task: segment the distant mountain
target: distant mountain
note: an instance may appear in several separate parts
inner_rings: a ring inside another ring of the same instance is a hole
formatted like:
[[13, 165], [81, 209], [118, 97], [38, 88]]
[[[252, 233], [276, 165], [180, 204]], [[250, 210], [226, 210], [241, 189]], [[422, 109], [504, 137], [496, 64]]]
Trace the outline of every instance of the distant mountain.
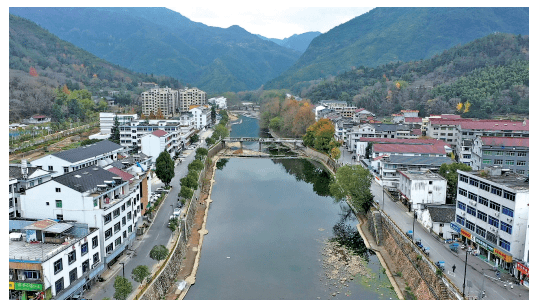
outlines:
[[271, 41], [277, 44], [297, 51], [302, 53], [306, 50], [313, 39], [321, 34], [320, 32], [307, 32], [302, 34], [295, 34], [290, 37], [282, 39], [271, 38], [267, 38], [260, 35], [256, 35], [263, 39]]
[[111, 90], [123, 92], [129, 91], [138, 93], [136, 85], [140, 82], [155, 82], [161, 85], [176, 88], [182, 87], [176, 79], [162, 76], [156, 77], [134, 72], [122, 67], [110, 63], [86, 51], [60, 39], [32, 21], [9, 14], [9, 100], [10, 120], [14, 121], [31, 116], [33, 114], [50, 114], [51, 105], [55, 97], [54, 89], [66, 85], [71, 90], [87, 89], [94, 96], [108, 96], [107, 92]]
[[434, 55], [459, 44], [464, 44], [492, 33], [498, 32], [529, 35], [529, 8], [523, 8], [430, 8], [426, 7], [416, 8], [395, 7], [397, 8], [376, 8], [332, 29], [314, 39], [299, 60], [280, 76], [266, 84], [264, 88], [289, 88], [300, 82], [324, 78], [360, 66], [373, 67], [392, 62], [417, 60], [430, 58]]
[[10, 13], [30, 19], [59, 37], [104, 59], [135, 71], [151, 74], [162, 74], [178, 78], [182, 82], [191, 84], [209, 92], [236, 91], [259, 88], [264, 82], [279, 75], [295, 62], [301, 53], [263, 40], [238, 26], [232, 26], [225, 29], [194, 22], [174, 11], [164, 8], [145, 8], [141, 7], [127, 8], [63, 8], [54, 8], [10, 8]]

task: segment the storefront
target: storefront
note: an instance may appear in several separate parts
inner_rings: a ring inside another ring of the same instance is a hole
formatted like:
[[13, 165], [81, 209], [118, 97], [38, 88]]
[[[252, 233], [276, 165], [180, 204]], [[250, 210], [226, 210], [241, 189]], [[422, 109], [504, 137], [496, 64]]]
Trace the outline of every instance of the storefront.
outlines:
[[529, 270], [527, 266], [523, 263], [519, 262], [516, 262], [516, 275], [522, 285], [529, 282]]
[[10, 299], [22, 300], [37, 299], [44, 299], [43, 287], [42, 283], [31, 283], [13, 282], [9, 282], [9, 293]]

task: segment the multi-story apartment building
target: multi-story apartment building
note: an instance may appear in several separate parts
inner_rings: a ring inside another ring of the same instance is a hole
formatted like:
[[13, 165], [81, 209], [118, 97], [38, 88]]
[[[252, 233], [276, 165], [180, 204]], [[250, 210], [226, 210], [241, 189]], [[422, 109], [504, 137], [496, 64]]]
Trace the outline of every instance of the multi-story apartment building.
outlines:
[[431, 171], [424, 171], [404, 170], [398, 169], [399, 179], [398, 191], [400, 192], [402, 201], [408, 206], [409, 210], [417, 210], [420, 215], [425, 208], [425, 205], [432, 204], [434, 205], [445, 204], [446, 200], [446, 187], [447, 183], [446, 179], [436, 173], [432, 173]]
[[66, 173], [90, 166], [98, 165], [101, 166], [106, 165], [117, 159], [117, 155], [124, 152], [124, 147], [108, 140], [103, 140], [93, 144], [73, 149], [63, 151], [48, 155], [44, 157], [35, 160], [31, 162], [32, 166], [44, 169], [53, 172], [52, 177], [60, 176]]
[[26, 189], [30, 188], [48, 181], [52, 178], [53, 172], [49, 172], [37, 167], [28, 166], [26, 160], [22, 160], [21, 164], [9, 164], [9, 217], [21, 217], [20, 206], [20, 192], [24, 193]]
[[9, 286], [10, 299], [20, 299], [24, 300], [37, 299], [67, 299], [91, 285], [95, 282], [97, 276], [101, 274], [105, 267], [102, 260], [103, 247], [99, 235], [99, 229], [85, 224], [67, 222], [61, 223], [48, 219], [34, 221], [26, 220], [10, 220], [9, 263]]
[[178, 95], [179, 99], [178, 108], [180, 112], [186, 112], [190, 110], [190, 106], [196, 105], [201, 106], [206, 105], [206, 92], [202, 91], [197, 88], [189, 88], [187, 89], [180, 89]]
[[115, 171], [112, 166], [108, 166], [107, 170], [101, 167], [91, 166], [67, 173], [29, 189], [21, 197], [21, 207], [22, 217], [35, 219], [50, 218], [57, 220], [74, 221], [87, 224], [89, 227], [98, 228], [100, 241], [99, 243], [102, 248], [102, 260], [107, 264], [122, 253], [125, 249], [133, 243], [136, 233], [136, 221], [140, 218], [141, 208], [141, 199], [149, 193], [146, 182], [146, 176], [135, 175], [122, 171]]
[[166, 151], [170, 154], [171, 158], [175, 156], [183, 149], [185, 145], [185, 141], [181, 139], [174, 139], [174, 134], [166, 132], [162, 130], [158, 130], [148, 134], [141, 137], [141, 152], [146, 155], [156, 158], [163, 152]]
[[477, 171], [467, 172], [458, 170], [458, 185], [456, 209], [456, 220], [450, 225], [457, 235], [480, 252], [481, 257], [513, 273], [516, 261], [528, 261], [524, 254], [529, 213], [529, 184], [527, 178], [519, 174], [506, 172], [499, 167], [495, 167]]
[[213, 125], [214, 121], [212, 120], [211, 111], [209, 107], [210, 106], [199, 106], [193, 105], [195, 106], [190, 106], [190, 108], [189, 112], [191, 112], [195, 125], [196, 129], [201, 130], [199, 129], [204, 129]]
[[208, 99], [208, 103], [215, 106], [219, 109], [225, 110], [226, 108], [227, 110], [227, 100], [226, 98], [221, 96], [221, 97], [212, 98]]
[[121, 137], [120, 144], [126, 148], [133, 148], [137, 147], [142, 150], [142, 142], [141, 137], [149, 134], [155, 131], [160, 130], [164, 131], [172, 135], [172, 145], [175, 149], [175, 151], [179, 151], [180, 144], [185, 144], [195, 131], [195, 124], [194, 120], [188, 112], [180, 116], [180, 120], [136, 120], [123, 125], [119, 128]]
[[495, 166], [497, 165], [516, 173], [524, 175], [529, 175], [529, 138], [511, 137], [491, 137], [479, 136], [474, 140], [472, 150], [472, 165], [473, 170], [481, 170], [486, 167]]
[[142, 107], [142, 114], [147, 117], [152, 113], [153, 115], [157, 116], [160, 109], [164, 118], [169, 118], [175, 116], [177, 112], [178, 108], [179, 95], [179, 91], [166, 87], [164, 88], [153, 88], [147, 91], [141, 93]]
[[114, 125], [115, 116], [116, 117], [119, 124], [119, 125], [123, 125], [138, 119], [138, 115], [136, 114], [118, 114], [105, 112], [101, 112], [100, 115], [100, 133], [104, 135], [106, 135], [111, 134], [111, 130]]

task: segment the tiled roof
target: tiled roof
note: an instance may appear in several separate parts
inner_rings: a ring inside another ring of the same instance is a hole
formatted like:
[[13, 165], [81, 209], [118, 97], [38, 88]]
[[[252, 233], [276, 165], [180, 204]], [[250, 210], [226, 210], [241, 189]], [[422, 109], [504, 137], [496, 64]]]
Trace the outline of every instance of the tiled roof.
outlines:
[[44, 115], [35, 115], [31, 117], [35, 119], [42, 118], [48, 118]]
[[[9, 168], [9, 177], [11, 178], [22, 179], [22, 168], [19, 166], [14, 166], [10, 165]], [[39, 169], [40, 168], [34, 167], [27, 167], [28, 172], [27, 175], [29, 176]]]
[[377, 138], [363, 137], [359, 139], [362, 142], [384, 143], [391, 144], [426, 144], [430, 145], [439, 144], [445, 144], [444, 141], [436, 139], [411, 139], [389, 138]]
[[412, 129], [411, 132], [413, 135], [417, 135], [421, 136], [422, 134], [422, 130], [420, 129]]
[[418, 145], [412, 144], [372, 144], [373, 151], [377, 153], [408, 153], [431, 154], [440, 154], [444, 155], [446, 152], [443, 144], [433, 144], [435, 145], [427, 144], [416, 144]]
[[453, 221], [454, 221], [455, 217], [456, 207], [452, 205], [453, 206], [447, 205], [440, 205], [432, 206], [428, 205], [427, 208], [431, 217], [431, 220], [434, 222], [445, 223], [449, 223]]
[[527, 137], [488, 137], [482, 136], [481, 139], [483, 143], [483, 145], [498, 146], [525, 147], [529, 147], [529, 138]]
[[422, 123], [422, 118], [420, 117], [405, 117], [404, 120], [405, 123]]
[[98, 167], [91, 166], [86, 168], [81, 169], [68, 173], [62, 175], [58, 177], [52, 179], [52, 181], [55, 181], [73, 189], [79, 192], [85, 192], [95, 188], [99, 185], [104, 184], [104, 181], [112, 181], [117, 175], [111, 172]]
[[53, 154], [53, 156], [60, 158], [64, 160], [72, 163], [80, 161], [117, 150], [123, 148], [121, 145], [112, 142], [108, 140], [103, 140], [93, 144], [64, 151]]
[[162, 137], [168, 134], [167, 133], [167, 132], [163, 130], [157, 130], [153, 132], [152, 133], [152, 134], [158, 137]]
[[440, 119], [461, 119], [463, 118], [459, 115], [451, 114], [447, 114], [437, 115], [431, 114], [430, 117], [433, 122], [434, 118], [436, 119], [440, 117]]
[[408, 165], [417, 165], [432, 166], [439, 167], [443, 164], [450, 164], [454, 162], [451, 158], [447, 157], [439, 157], [417, 156], [390, 155], [388, 159], [387, 163], [393, 164]]
[[430, 119], [431, 124], [456, 125], [460, 125], [462, 129], [483, 130], [504, 130], [525, 131], [529, 131], [529, 120], [526, 120], [525, 124], [519, 121], [503, 120], [483, 120], [461, 119]]
[[115, 167], [113, 167], [106, 170], [110, 172], [111, 172], [121, 177], [124, 181], [128, 181], [134, 177], [134, 176], [130, 174]]

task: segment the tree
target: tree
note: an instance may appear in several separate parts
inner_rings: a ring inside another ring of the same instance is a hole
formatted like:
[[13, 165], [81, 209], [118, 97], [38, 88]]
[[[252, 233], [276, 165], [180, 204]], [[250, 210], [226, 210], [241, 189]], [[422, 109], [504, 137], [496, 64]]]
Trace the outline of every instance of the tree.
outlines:
[[115, 288], [115, 292], [113, 296], [115, 299], [120, 300], [126, 300], [129, 295], [133, 290], [133, 288], [131, 282], [127, 279], [121, 276], [117, 276], [115, 279], [113, 286]]
[[199, 160], [195, 159], [197, 160], [193, 160], [188, 166], [188, 170], [190, 171], [191, 170], [199, 171], [202, 170], [203, 166], [203, 163]]
[[198, 185], [197, 178], [193, 178], [193, 175], [189, 174], [187, 176], [182, 178], [180, 181], [181, 186], [183, 187], [187, 187], [194, 190], [198, 188]]
[[370, 141], [367, 145], [367, 147], [365, 149], [365, 159], [370, 159], [370, 158], [372, 151], [372, 147], [373, 143], [371, 142]]
[[167, 151], [165, 151], [160, 154], [156, 160], [156, 172], [155, 170], [156, 176], [166, 185], [164, 186], [168, 186], [172, 179], [175, 175], [174, 164], [174, 162]]
[[153, 247], [149, 254], [150, 258], [151, 258], [158, 261], [158, 262], [164, 259], [168, 256], [169, 252], [169, 250], [163, 245], [157, 245]]
[[191, 143], [195, 143], [199, 141], [199, 136], [196, 134], [195, 134], [191, 136], [190, 141]]
[[120, 132], [118, 118], [116, 115], [114, 119], [114, 124], [112, 128], [111, 129], [111, 135], [109, 139], [111, 141], [115, 143], [120, 144]]
[[213, 123], [216, 121], [216, 110], [214, 105], [212, 106], [211, 107], [211, 119]]
[[457, 170], [467, 171], [471, 171], [473, 168], [463, 163], [454, 162], [450, 164], [442, 164], [439, 169], [439, 174], [444, 177], [447, 181], [447, 191], [446, 196], [447, 202], [445, 203], [451, 204], [455, 204], [457, 189], [458, 175]]
[[333, 149], [332, 147], [331, 153], [331, 157], [336, 160], [340, 159], [341, 153], [338, 147], [334, 147]]
[[282, 122], [281, 118], [277, 116], [277, 117], [272, 118], [269, 123], [269, 128], [271, 128], [275, 130], [275, 131], [279, 131], [282, 126]]
[[210, 146], [216, 142], [215, 139], [214, 139], [210, 137], [209, 137], [205, 139], [207, 146]]
[[146, 278], [150, 275], [150, 271], [148, 267], [145, 265], [139, 265], [132, 270], [132, 279], [137, 282], [141, 284], [144, 280]]
[[205, 148], [198, 148], [196, 151], [196, 155], [198, 155], [202, 157], [202, 158], [208, 155], [208, 150]]
[[181, 186], [181, 189], [178, 195], [178, 196], [183, 198], [186, 199], [191, 199], [193, 195], [193, 190], [186, 186]]
[[330, 192], [336, 201], [345, 200], [353, 205], [357, 211], [365, 213], [371, 208], [373, 201], [373, 196], [370, 190], [372, 176], [368, 170], [359, 165], [348, 165], [338, 168], [334, 182], [330, 184]]

